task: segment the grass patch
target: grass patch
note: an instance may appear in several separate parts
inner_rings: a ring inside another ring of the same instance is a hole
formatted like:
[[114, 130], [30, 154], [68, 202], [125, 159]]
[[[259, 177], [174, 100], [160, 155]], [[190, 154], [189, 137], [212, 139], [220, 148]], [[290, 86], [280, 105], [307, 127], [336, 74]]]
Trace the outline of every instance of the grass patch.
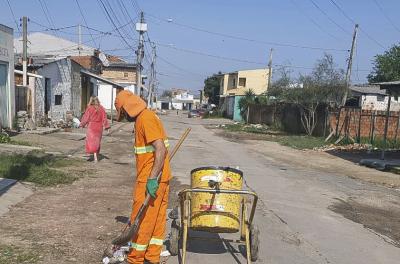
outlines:
[[16, 246], [0, 245], [0, 263], [28, 263], [33, 264], [38, 262], [40, 258], [38, 252], [34, 250], [25, 250]]
[[42, 153], [36, 153], [32, 152], [27, 155], [11, 155], [1, 154], [0, 157], [1, 162], [0, 165], [0, 177], [24, 181], [30, 182], [44, 186], [52, 186], [60, 184], [70, 184], [78, 178], [75, 174], [70, 172], [71, 171], [65, 172], [60, 168], [65, 168], [69, 166], [77, 166], [83, 161], [72, 159], [68, 159], [52, 156], [54, 155], [46, 155]]
[[10, 139], [12, 140], [8, 143], [13, 145], [28, 146], [33, 146], [33, 144], [32, 143], [27, 141], [18, 140]]
[[269, 127], [265, 125], [249, 125], [241, 123], [235, 124], [230, 124], [219, 126], [227, 131], [232, 132], [242, 132], [263, 135], [261, 139], [269, 141], [278, 142], [279, 144], [297, 149], [312, 149], [325, 146], [330, 144], [330, 142], [325, 142], [325, 138], [321, 137], [316, 137], [304, 135], [288, 135], [278, 131], [276, 127]]
[[270, 131], [268, 127], [269, 126], [261, 125], [248, 125], [240, 123], [236, 123], [238, 124], [228, 124], [223, 126], [224, 129], [231, 132], [244, 132], [251, 133], [264, 134], [268, 134]]
[[320, 147], [322, 147], [328, 144], [323, 137], [301, 136], [293, 135], [289, 135], [287, 136], [281, 136], [277, 137], [277, 142], [278, 142], [282, 145], [291, 147], [297, 149], [312, 149]]

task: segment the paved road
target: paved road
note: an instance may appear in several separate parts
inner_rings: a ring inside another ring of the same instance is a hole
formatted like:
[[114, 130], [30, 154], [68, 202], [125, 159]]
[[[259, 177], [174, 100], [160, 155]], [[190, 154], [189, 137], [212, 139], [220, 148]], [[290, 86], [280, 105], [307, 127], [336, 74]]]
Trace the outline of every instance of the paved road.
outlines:
[[[173, 162], [173, 171], [176, 178], [183, 184], [189, 184], [189, 173], [191, 169], [202, 166], [215, 165], [238, 167], [244, 172], [247, 186], [258, 193], [261, 199], [257, 210], [256, 221], [261, 230], [261, 239], [259, 263], [333, 263], [348, 264], [361, 263], [365, 264], [392, 263], [399, 263], [400, 255], [400, 249], [387, 242], [387, 238], [380, 236], [359, 224], [353, 222], [331, 211], [327, 208], [339, 199], [345, 200], [349, 197], [364, 196], [374, 193], [389, 194], [397, 197], [393, 190], [375, 186], [334, 173], [324, 173], [287, 163], [282, 163], [270, 154], [263, 153], [257, 141], [249, 142], [232, 142], [215, 135], [213, 131], [203, 127], [206, 122], [212, 123], [218, 121], [191, 119], [181, 116], [168, 115], [162, 117], [172, 142], [179, 137], [186, 127], [192, 127], [192, 132]], [[228, 250], [226, 245], [219, 243], [203, 242], [189, 243], [188, 263], [245, 263], [245, 259], [241, 253], [241, 249], [236, 246]], [[173, 256], [168, 263], [178, 263], [178, 258]], [[304, 155], [304, 163], [313, 162]]]

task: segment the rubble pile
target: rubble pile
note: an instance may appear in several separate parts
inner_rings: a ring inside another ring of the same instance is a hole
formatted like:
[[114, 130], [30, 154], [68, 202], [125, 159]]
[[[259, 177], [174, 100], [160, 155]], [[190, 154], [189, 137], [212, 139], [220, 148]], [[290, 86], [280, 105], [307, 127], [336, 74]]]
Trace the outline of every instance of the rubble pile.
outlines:
[[36, 126], [34, 121], [31, 119], [26, 111], [18, 111], [17, 114], [17, 130], [36, 130]]
[[353, 143], [355, 144], [342, 145], [338, 145], [332, 144], [321, 147], [317, 147], [313, 149], [313, 150], [322, 152], [335, 150], [338, 151], [350, 151], [367, 150], [371, 150], [372, 148], [373, 147], [369, 144], [363, 144]]

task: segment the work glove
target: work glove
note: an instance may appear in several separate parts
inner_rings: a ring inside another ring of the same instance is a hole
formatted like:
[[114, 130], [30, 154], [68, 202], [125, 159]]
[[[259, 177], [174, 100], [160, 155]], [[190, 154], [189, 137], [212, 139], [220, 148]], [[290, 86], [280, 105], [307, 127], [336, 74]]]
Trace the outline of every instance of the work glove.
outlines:
[[159, 185], [157, 180], [156, 178], [152, 179], [154, 178], [147, 180], [146, 189], [149, 195], [154, 198], [156, 197], [156, 193], [159, 187]]

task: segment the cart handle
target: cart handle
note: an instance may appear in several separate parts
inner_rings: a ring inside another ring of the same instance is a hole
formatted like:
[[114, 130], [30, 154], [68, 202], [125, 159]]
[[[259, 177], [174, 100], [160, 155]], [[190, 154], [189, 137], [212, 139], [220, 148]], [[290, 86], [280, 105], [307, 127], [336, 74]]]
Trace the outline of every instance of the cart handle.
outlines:
[[186, 196], [187, 193], [201, 193], [220, 194], [218, 193], [227, 194], [235, 194], [252, 196], [253, 200], [251, 212], [249, 218], [249, 224], [251, 224], [254, 218], [256, 207], [258, 200], [258, 196], [255, 192], [242, 190], [237, 190], [217, 189], [207, 189], [194, 188], [190, 189], [185, 189], [179, 192], [178, 196], [182, 199], [182, 196]]

